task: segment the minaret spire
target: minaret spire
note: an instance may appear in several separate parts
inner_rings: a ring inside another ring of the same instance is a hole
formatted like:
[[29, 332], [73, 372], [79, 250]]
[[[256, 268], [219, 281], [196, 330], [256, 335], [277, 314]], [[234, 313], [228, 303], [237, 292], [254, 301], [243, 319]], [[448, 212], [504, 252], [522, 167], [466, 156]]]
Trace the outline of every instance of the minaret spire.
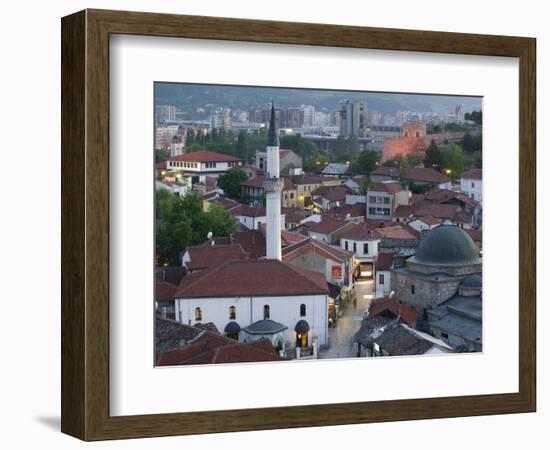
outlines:
[[276, 120], [275, 109], [273, 99], [272, 101], [270, 121], [268, 132], [267, 146], [279, 146], [279, 140], [278, 131], [276, 127]]
[[283, 185], [283, 181], [280, 177], [280, 162], [279, 141], [278, 132], [276, 127], [274, 102], [272, 102], [270, 122], [267, 139], [267, 146], [266, 150], [267, 158], [267, 168], [264, 183], [264, 191], [266, 195], [267, 222], [266, 225], [266, 258], [282, 260], [281, 247], [281, 231], [284, 226], [281, 222], [281, 192]]

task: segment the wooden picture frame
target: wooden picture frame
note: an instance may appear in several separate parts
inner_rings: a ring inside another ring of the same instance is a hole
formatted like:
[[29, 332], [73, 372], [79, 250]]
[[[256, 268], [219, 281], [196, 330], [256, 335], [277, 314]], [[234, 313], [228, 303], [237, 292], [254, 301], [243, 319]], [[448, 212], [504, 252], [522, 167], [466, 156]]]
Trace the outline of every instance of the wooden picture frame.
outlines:
[[[62, 387], [62, 432], [86, 440], [114, 439], [331, 425], [526, 412], [536, 411], [536, 166], [535, 82], [536, 41], [532, 38], [297, 23], [98, 10], [86, 10], [62, 18]], [[519, 240], [520, 244], [519, 291], [519, 393], [366, 402], [133, 416], [109, 416], [109, 38], [110, 34], [124, 34], [357, 48], [514, 57], [519, 58], [520, 126], [519, 134], [520, 166]]]

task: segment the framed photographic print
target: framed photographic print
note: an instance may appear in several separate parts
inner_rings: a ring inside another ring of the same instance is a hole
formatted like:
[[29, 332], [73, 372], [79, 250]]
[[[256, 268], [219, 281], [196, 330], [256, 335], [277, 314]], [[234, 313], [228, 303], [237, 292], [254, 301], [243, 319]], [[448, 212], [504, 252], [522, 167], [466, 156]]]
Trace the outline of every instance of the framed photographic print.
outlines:
[[62, 431], [85, 440], [97, 440], [450, 417], [534, 411], [536, 403], [535, 276], [535, 39], [527, 38], [111, 11], [87, 10], [62, 18]]

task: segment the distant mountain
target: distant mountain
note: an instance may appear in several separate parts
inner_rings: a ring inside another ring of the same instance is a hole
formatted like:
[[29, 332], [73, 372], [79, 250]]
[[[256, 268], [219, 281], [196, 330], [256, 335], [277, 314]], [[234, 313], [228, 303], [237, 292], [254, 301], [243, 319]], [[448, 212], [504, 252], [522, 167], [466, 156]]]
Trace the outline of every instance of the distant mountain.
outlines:
[[346, 100], [367, 100], [368, 109], [393, 114], [400, 110], [409, 110], [421, 112], [436, 112], [440, 114], [447, 114], [454, 110], [456, 104], [461, 104], [463, 113], [481, 109], [481, 97], [394, 93], [345, 91], [255, 87], [191, 84], [175, 83], [156, 83], [155, 88], [156, 104], [174, 104], [178, 109], [192, 114], [199, 108], [204, 108], [206, 112], [222, 107], [245, 110], [252, 107], [265, 106], [273, 99], [277, 107], [298, 106], [302, 104], [312, 105], [319, 110], [330, 111], [336, 109], [339, 102]]

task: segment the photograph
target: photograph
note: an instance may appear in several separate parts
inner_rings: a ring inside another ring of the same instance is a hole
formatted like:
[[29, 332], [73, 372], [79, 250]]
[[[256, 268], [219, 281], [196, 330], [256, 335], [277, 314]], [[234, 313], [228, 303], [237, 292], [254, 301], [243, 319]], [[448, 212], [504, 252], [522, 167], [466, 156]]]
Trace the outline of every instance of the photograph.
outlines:
[[154, 295], [155, 367], [401, 356], [442, 355], [483, 351], [482, 302], [482, 96], [402, 93], [154, 82], [154, 169], [155, 289]]

